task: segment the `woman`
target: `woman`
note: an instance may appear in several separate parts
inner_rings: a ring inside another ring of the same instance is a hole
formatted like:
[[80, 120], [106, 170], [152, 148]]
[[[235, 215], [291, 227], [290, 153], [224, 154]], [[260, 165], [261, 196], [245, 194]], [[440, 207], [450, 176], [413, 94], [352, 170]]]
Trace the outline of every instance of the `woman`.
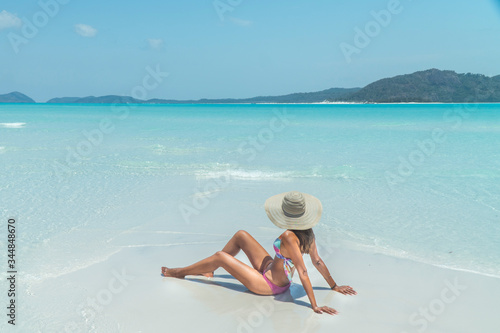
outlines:
[[[215, 269], [222, 267], [251, 291], [260, 295], [274, 295], [282, 293], [289, 289], [293, 273], [296, 267], [303, 286], [308, 296], [313, 310], [317, 313], [337, 314], [336, 310], [327, 306], [318, 306], [315, 299], [312, 286], [302, 257], [304, 253], [309, 254], [314, 265], [326, 280], [332, 290], [348, 295], [353, 295], [357, 293], [349, 286], [339, 286], [330, 275], [329, 271], [318, 254], [312, 227], [317, 224], [320, 219], [322, 211], [322, 206], [320, 201], [312, 195], [294, 191], [276, 195], [265, 201], [265, 210], [270, 220], [277, 226], [287, 230], [279, 236], [273, 244], [276, 255], [273, 259], [267, 252], [248, 232], [240, 230], [236, 233], [221, 251], [192, 265], [182, 268], [172, 268], [162, 267], [162, 276], [183, 278], [187, 275], [197, 275], [212, 276]], [[248, 256], [253, 268], [233, 257], [241, 250]]]

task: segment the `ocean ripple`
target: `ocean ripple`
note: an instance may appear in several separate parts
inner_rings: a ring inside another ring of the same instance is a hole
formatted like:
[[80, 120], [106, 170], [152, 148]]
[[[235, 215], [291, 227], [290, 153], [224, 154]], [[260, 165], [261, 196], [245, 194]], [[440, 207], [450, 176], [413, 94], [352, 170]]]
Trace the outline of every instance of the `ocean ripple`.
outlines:
[[20, 122], [18, 123], [0, 123], [0, 127], [7, 128], [24, 128], [26, 124], [27, 123]]

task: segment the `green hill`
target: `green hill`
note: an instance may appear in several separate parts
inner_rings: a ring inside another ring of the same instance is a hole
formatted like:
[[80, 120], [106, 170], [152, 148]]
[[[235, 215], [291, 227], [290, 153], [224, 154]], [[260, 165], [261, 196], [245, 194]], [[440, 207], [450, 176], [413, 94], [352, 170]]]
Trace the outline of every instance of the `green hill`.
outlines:
[[82, 98], [79, 97], [64, 97], [60, 98], [53, 98], [46, 102], [46, 103], [53, 104], [59, 104], [74, 103], [78, 100]]
[[435, 69], [416, 72], [412, 74], [396, 76], [379, 80], [368, 85], [362, 89], [350, 95], [332, 100], [337, 101], [379, 103], [420, 102], [464, 103], [471, 102], [500, 102], [500, 76], [490, 77], [479, 74], [458, 74], [453, 71], [443, 71]]
[[135, 104], [145, 103], [145, 101], [126, 96], [110, 95], [105, 96], [99, 96], [101, 97], [90, 96], [81, 98], [75, 97], [71, 97], [53, 98], [45, 103], [77, 103], [88, 104], [88, 103], [92, 104], [96, 103], [97, 104], [101, 103], [102, 104], [124, 104], [128, 103]]
[[[363, 88], [332, 88], [317, 92], [301, 93], [296, 93], [278, 96], [262, 96], [239, 99], [228, 98], [220, 99], [176, 100], [157, 99], [141, 100], [126, 96], [109, 95], [100, 97], [90, 96], [81, 98], [77, 97], [52, 98], [46, 103], [71, 103], [136, 104], [197, 104], [266, 103], [320, 103], [325, 101], [338, 102], [379, 103], [403, 103], [416, 102], [427, 103], [434, 102], [447, 103], [500, 102], [500, 75], [490, 77], [479, 74], [457, 74], [455, 71], [432, 69], [401, 75], [376, 81]], [[31, 98], [18, 92], [14, 92], [0, 96], [0, 103], [35, 103]]]
[[11, 92], [11, 93], [0, 95], [0, 103], [35, 103], [35, 101], [29, 97], [19, 92]]
[[244, 99], [203, 99], [193, 102], [204, 103], [320, 103], [329, 100], [339, 98], [358, 91], [361, 88], [331, 88], [319, 92], [299, 93], [277, 96], [261, 96]]
[[70, 97], [56, 98], [51, 99], [46, 103], [107, 103], [105, 104], [121, 103], [174, 104], [194, 104], [198, 103], [209, 104], [253, 103], [319, 103], [329, 99], [340, 98], [357, 91], [361, 88], [332, 88], [323, 91], [306, 93], [296, 93], [279, 96], [264, 96], [242, 99], [233, 99], [229, 98], [221, 99], [178, 100], [155, 99], [145, 100], [141, 100], [126, 96], [120, 96], [112, 95], [97, 97], [92, 96], [81, 98]]

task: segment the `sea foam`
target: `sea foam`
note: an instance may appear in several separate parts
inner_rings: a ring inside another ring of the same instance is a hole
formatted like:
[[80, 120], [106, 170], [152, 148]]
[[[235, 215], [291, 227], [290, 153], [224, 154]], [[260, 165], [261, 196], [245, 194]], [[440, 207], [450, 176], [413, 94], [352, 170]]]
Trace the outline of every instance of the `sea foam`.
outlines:
[[15, 123], [0, 123], [0, 127], [7, 128], [21, 128], [25, 127], [26, 123], [22, 122], [19, 122]]

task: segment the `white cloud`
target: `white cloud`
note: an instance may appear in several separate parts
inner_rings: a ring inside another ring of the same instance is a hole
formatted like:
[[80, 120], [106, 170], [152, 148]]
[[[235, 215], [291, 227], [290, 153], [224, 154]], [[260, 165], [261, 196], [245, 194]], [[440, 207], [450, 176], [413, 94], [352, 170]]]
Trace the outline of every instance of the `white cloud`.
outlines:
[[84, 37], [93, 37], [97, 34], [98, 30], [89, 25], [83, 24], [77, 24], [76, 23], [75, 28], [76, 33]]
[[0, 13], [0, 30], [1, 30], [13, 27], [19, 27], [22, 25], [22, 21], [15, 15], [6, 11], [7, 10], [2, 10]]
[[164, 40], [160, 38], [160, 39], [149, 38], [147, 40], [149, 44], [152, 49], [158, 49], [162, 48], [164, 44]]

